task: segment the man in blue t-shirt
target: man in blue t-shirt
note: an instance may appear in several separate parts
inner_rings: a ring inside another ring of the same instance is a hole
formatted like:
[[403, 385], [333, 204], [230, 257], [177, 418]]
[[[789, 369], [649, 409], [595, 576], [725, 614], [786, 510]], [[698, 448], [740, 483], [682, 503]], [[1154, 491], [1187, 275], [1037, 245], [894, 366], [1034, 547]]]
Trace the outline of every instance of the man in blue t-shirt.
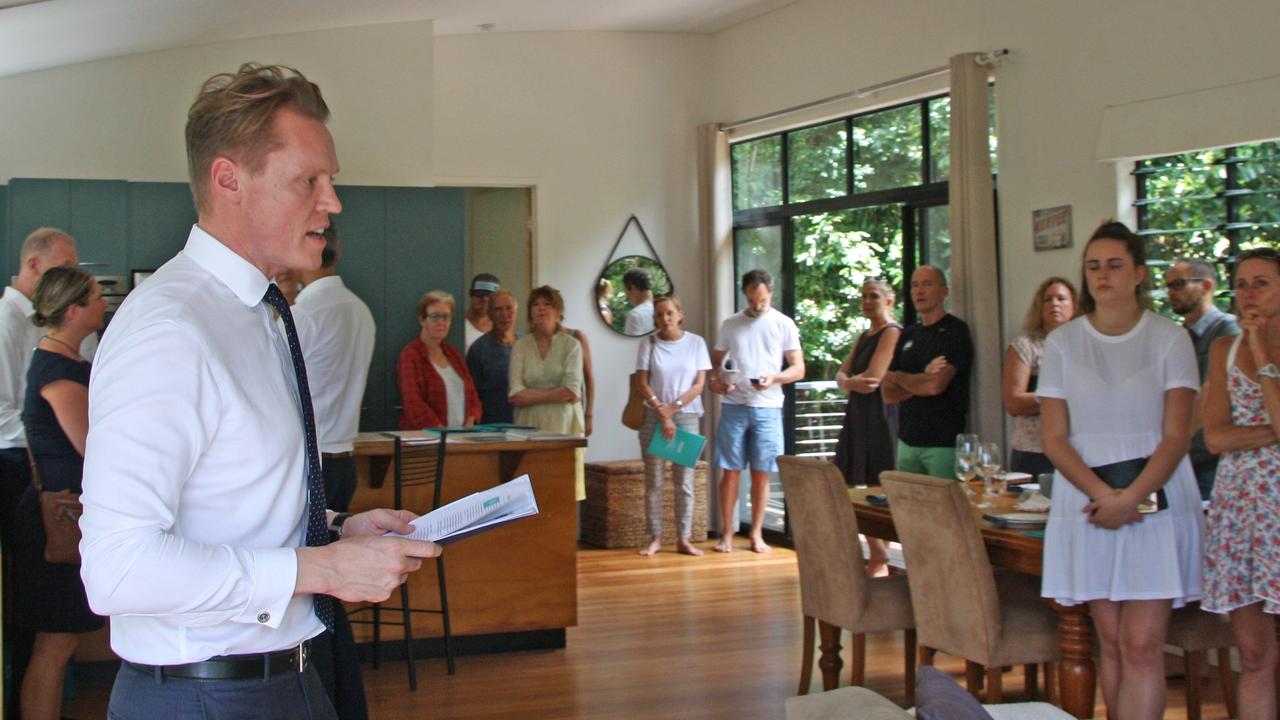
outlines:
[[969, 401], [969, 380], [973, 351], [968, 325], [945, 310], [945, 300], [949, 292], [945, 275], [936, 267], [926, 265], [918, 268], [911, 277], [911, 299], [917, 313], [917, 323], [905, 329], [898, 340], [893, 361], [881, 384], [882, 397], [885, 403], [899, 402], [898, 470], [954, 479], [955, 436], [964, 432]]
[[482, 406], [482, 423], [514, 423], [514, 411], [508, 397], [509, 383], [509, 370], [512, 348], [518, 336], [513, 329], [517, 312], [517, 302], [513, 294], [504, 290], [498, 290], [489, 297], [487, 310], [491, 325], [490, 331], [479, 337], [470, 347], [466, 355], [466, 362]]

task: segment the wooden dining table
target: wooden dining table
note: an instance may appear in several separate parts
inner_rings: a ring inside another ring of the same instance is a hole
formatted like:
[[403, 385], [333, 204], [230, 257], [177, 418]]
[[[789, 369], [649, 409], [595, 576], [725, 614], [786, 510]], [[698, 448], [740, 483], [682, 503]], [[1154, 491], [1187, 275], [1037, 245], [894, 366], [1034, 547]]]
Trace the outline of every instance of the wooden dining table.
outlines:
[[[1046, 600], [1059, 614], [1059, 630], [1062, 655], [1058, 671], [1060, 706], [1076, 718], [1092, 718], [1094, 714], [1096, 683], [1096, 671], [1092, 656], [1092, 634], [1087, 605], [1065, 606]], [[996, 499], [996, 507], [989, 510], [972, 507], [992, 566], [1038, 576], [1043, 574], [1043, 538], [1026, 534], [1021, 530], [998, 526], [981, 518], [984, 513], [1010, 512], [1018, 501], [1015, 496], [1006, 495]], [[871, 504], [867, 499], [867, 495], [882, 495], [882, 488], [855, 487], [848, 490], [861, 534], [896, 542], [897, 535], [889, 508]], [[971, 489], [979, 489], [981, 484], [971, 484]]]

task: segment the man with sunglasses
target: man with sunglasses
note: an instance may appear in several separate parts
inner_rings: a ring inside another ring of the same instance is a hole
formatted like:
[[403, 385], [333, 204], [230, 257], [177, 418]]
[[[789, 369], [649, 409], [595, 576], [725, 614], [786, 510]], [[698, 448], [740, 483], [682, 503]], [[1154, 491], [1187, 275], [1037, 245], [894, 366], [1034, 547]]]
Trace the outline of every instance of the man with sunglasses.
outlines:
[[[1218, 338], [1241, 333], [1234, 316], [1219, 310], [1214, 303], [1214, 292], [1217, 280], [1216, 272], [1212, 264], [1197, 258], [1181, 258], [1166, 271], [1164, 278], [1170, 306], [1174, 313], [1183, 317], [1183, 324], [1192, 338], [1202, 385], [1205, 380], [1208, 367], [1210, 348]], [[1202, 429], [1195, 432], [1189, 453], [1202, 499], [1207, 500], [1211, 494], [1219, 458], [1207, 450]]]

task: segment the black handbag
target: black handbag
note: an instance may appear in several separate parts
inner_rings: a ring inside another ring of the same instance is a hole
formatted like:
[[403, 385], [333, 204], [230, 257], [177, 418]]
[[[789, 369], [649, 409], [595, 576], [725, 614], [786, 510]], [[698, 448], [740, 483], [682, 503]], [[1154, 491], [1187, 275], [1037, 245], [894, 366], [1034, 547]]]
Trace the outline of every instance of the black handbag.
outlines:
[[[1149, 460], [1149, 457], [1131, 459], [1090, 468], [1105, 484], [1114, 489], [1123, 489], [1129, 487], [1135, 481]], [[1145, 503], [1139, 505], [1139, 512], [1148, 513], [1161, 511], [1168, 508], [1168, 501], [1164, 488], [1158, 488]]]

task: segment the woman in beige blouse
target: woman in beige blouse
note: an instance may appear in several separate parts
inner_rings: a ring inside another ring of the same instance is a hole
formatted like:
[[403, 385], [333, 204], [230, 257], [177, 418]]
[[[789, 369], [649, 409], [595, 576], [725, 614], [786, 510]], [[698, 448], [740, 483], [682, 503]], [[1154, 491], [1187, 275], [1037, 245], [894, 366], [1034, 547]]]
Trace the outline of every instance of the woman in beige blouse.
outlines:
[[1035, 475], [1054, 472], [1054, 468], [1042, 450], [1040, 424], [1040, 408], [1035, 392], [1045, 337], [1053, 330], [1072, 319], [1076, 309], [1076, 290], [1069, 280], [1059, 277], [1050, 277], [1041, 283], [1034, 295], [1023, 325], [1023, 333], [1011, 342], [1006, 354], [1003, 369], [1002, 396], [1005, 409], [1014, 418], [1010, 470]]
[[[540, 430], [571, 435], [583, 435], [585, 427], [581, 399], [583, 392], [583, 356], [581, 343], [572, 336], [561, 331], [564, 303], [559, 291], [549, 286], [541, 286], [531, 291], [526, 308], [530, 325], [530, 333], [515, 342], [509, 370], [509, 398], [515, 409], [514, 419], [517, 424], [534, 426]], [[583, 469], [583, 450], [578, 448], [575, 474], [576, 499], [585, 499], [585, 487]]]

